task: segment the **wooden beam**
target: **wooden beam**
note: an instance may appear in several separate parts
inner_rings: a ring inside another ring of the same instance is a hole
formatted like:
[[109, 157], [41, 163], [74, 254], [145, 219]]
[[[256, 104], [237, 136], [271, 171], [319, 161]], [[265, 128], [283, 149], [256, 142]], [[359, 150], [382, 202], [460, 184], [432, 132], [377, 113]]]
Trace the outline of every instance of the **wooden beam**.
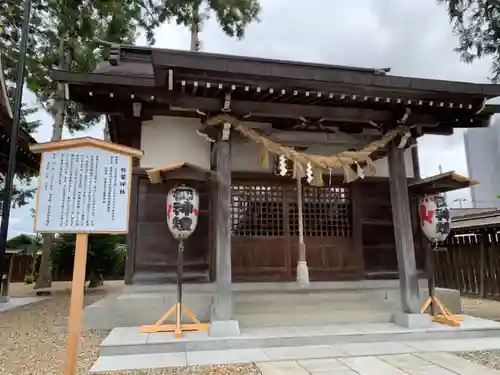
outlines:
[[[385, 122], [397, 120], [393, 111], [343, 107], [328, 107], [293, 104], [285, 104], [269, 102], [265, 102], [243, 101], [235, 100], [230, 103], [231, 113], [239, 115], [245, 115], [249, 114], [281, 118], [296, 118], [300, 117], [330, 120], [341, 122]], [[165, 104], [178, 107], [198, 109], [202, 111], [213, 112], [219, 112], [222, 108], [222, 100], [210, 98], [193, 97], [186, 95], [175, 95], [169, 98], [161, 98]], [[436, 121], [435, 117], [431, 115], [415, 113], [411, 118], [411, 122], [426, 124], [432, 124]]]
[[[382, 123], [393, 122], [397, 119], [394, 111], [343, 107], [302, 105], [298, 104], [285, 104], [269, 102], [239, 101], [235, 100], [230, 103], [231, 114], [238, 116], [252, 115], [249, 120], [255, 117], [298, 119], [300, 117], [322, 119], [326, 121], [334, 121], [340, 123]], [[175, 115], [185, 117], [197, 117], [196, 109], [207, 113], [219, 113], [223, 107], [223, 100], [215, 98], [197, 97], [181, 94], [155, 96], [156, 103], [143, 103], [143, 111], [153, 114]], [[82, 98], [78, 96], [77, 100], [94, 111], [105, 113], [115, 112], [130, 113], [132, 107], [117, 98], [110, 98], [104, 101], [100, 98]], [[408, 122], [418, 124], [435, 126], [437, 120], [433, 115], [413, 112]], [[166, 106], [188, 109], [193, 111], [178, 110], [174, 111]]]
[[397, 143], [393, 143], [389, 146], [388, 157], [391, 202], [394, 224], [394, 229], [401, 293], [401, 298], [403, 313], [408, 314], [420, 314], [419, 289], [413, 238], [409, 198], [406, 175], [405, 164], [404, 149], [397, 147]]
[[106, 74], [102, 74], [89, 72], [82, 73], [55, 69], [50, 72], [50, 77], [57, 82], [62, 82], [82, 84], [89, 86], [95, 84], [104, 84], [125, 86], [144, 87], [155, 87], [155, 81], [153, 75], [149, 76], [134, 74], [125, 75], [123, 74], [114, 74], [110, 73]]

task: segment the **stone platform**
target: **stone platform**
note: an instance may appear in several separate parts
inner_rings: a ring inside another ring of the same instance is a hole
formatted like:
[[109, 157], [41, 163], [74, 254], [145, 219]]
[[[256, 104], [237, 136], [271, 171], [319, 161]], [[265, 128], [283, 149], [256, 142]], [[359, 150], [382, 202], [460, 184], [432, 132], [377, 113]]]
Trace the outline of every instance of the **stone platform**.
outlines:
[[[292, 375], [360, 374], [364, 375], [411, 374], [450, 375], [454, 374], [473, 375], [489, 375], [495, 373], [457, 357], [437, 352], [451, 352], [500, 349], [500, 323], [466, 316], [461, 328], [454, 328], [435, 323], [428, 329], [410, 330], [386, 323], [300, 327], [244, 328], [240, 337], [211, 338], [202, 333], [189, 333], [179, 340], [167, 333], [141, 334], [138, 328], [116, 328], [102, 343], [100, 356], [90, 372], [103, 372], [152, 369], [185, 366], [256, 363], [263, 375], [287, 374]], [[349, 372], [338, 361], [346, 364], [353, 369]], [[379, 358], [393, 366], [382, 363], [374, 358]]]
[[155, 333], [151, 334], [141, 333], [138, 327], [125, 327], [113, 329], [109, 335], [102, 343], [100, 349], [101, 356], [108, 356], [163, 353], [177, 353], [216, 350], [244, 349], [328, 345], [334, 345], [354, 343], [396, 342], [432, 340], [482, 338], [489, 337], [496, 337], [500, 346], [500, 323], [492, 321], [466, 316], [461, 327], [452, 327], [437, 323], [431, 323], [429, 328], [413, 329], [402, 328], [392, 323], [375, 323], [280, 327], [242, 328], [240, 336], [228, 337], [210, 337], [207, 332], [186, 332], [180, 339], [176, 339], [173, 333]]
[[[308, 290], [303, 290], [295, 283], [247, 283], [233, 284], [234, 317], [243, 328], [262, 327], [353, 324], [358, 323], [390, 323], [395, 312], [400, 311], [399, 280], [364, 281], [355, 282], [313, 282]], [[176, 301], [176, 286], [171, 284], [163, 285], [139, 285], [127, 286], [121, 295], [107, 297], [87, 307], [84, 311], [83, 324], [88, 329], [111, 329], [117, 327], [132, 327], [152, 324], [162, 316]], [[215, 284], [186, 284], [184, 288], [183, 302], [203, 321], [209, 321], [211, 303], [215, 289]], [[460, 295], [458, 291], [437, 288], [437, 296], [452, 313], [460, 313]], [[421, 304], [428, 298], [426, 280], [420, 280]]]

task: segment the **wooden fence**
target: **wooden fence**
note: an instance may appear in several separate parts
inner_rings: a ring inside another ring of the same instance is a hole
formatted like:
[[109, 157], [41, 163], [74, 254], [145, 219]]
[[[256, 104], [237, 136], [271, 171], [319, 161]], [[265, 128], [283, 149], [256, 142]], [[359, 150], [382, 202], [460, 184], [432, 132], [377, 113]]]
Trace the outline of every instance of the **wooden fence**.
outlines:
[[463, 293], [476, 294], [484, 297], [497, 298], [500, 294], [500, 227], [486, 231], [471, 233], [452, 233], [447, 240], [443, 243], [441, 248], [433, 252], [433, 256], [436, 286], [446, 288], [458, 289]]
[[32, 259], [31, 255], [26, 255], [15, 255], [12, 260], [13, 262], [11, 270], [12, 272], [10, 275], [11, 282], [24, 282], [24, 276], [30, 274], [30, 270]]

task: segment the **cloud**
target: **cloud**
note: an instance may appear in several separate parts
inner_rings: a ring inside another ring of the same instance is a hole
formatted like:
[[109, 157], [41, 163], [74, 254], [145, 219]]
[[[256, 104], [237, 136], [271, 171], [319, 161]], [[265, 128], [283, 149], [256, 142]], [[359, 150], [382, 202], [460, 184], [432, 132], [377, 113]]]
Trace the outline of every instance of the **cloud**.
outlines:
[[[241, 41], [227, 37], [220, 30], [216, 21], [212, 19], [204, 24], [201, 35], [203, 51], [251, 56], [378, 68], [392, 67], [391, 74], [407, 76], [478, 82], [486, 82], [489, 74], [490, 61], [487, 59], [466, 65], [453, 50], [457, 42], [450, 26], [445, 8], [436, 4], [436, 0], [359, 0], [355, 1], [339, 0], [334, 1], [318, 0], [301, 1], [279, 0], [262, 0], [261, 22], [249, 26], [245, 38]], [[438, 173], [440, 164], [444, 171], [452, 169], [467, 175], [462, 130], [452, 136], [426, 136], [421, 139], [419, 150], [422, 173], [426, 176]], [[156, 34], [157, 47], [184, 49], [189, 47], [190, 33], [188, 29], [175, 25], [163, 25]], [[36, 135], [38, 141], [50, 140], [52, 120], [47, 114], [39, 114], [44, 124]], [[463, 197], [469, 198], [469, 191], [465, 190], [450, 194], [450, 198]], [[84, 134], [101, 137], [102, 125]], [[31, 231], [31, 224], [25, 224], [26, 231]], [[14, 211], [16, 215], [24, 213], [24, 209]], [[139, 44], [145, 44], [142, 37]]]

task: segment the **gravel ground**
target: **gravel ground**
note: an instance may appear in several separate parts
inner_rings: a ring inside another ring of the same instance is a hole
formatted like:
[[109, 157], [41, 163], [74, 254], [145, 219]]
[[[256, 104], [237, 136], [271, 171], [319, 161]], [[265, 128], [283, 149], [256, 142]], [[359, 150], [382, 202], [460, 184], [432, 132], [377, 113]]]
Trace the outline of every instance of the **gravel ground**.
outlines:
[[469, 315], [481, 318], [493, 320], [500, 321], [500, 302], [493, 300], [485, 300], [480, 298], [468, 297], [462, 297], [461, 301], [461, 305], [463, 313]]
[[[0, 313], [0, 375], [60, 375], [64, 364], [66, 320], [69, 309], [69, 283], [55, 283], [53, 296], [49, 299], [15, 309]], [[145, 371], [119, 372], [108, 373], [111, 375], [238, 375], [261, 375], [254, 365], [228, 365], [226, 366], [200, 366], [185, 368], [162, 369]], [[90, 367], [97, 358], [99, 345], [108, 332], [91, 330], [82, 333], [81, 348], [78, 363], [78, 375], [87, 374]], [[106, 282], [104, 287], [86, 294], [85, 301], [86, 305], [93, 303], [104, 297], [108, 293], [116, 293], [120, 291], [124, 283]], [[16, 297], [33, 296], [32, 287], [20, 284], [13, 284], [11, 288], [11, 296]]]
[[[471, 298], [462, 298], [461, 304], [463, 313], [469, 315], [492, 320], [500, 321], [500, 302], [470, 297]], [[500, 370], [500, 350], [485, 350], [487, 351], [464, 352], [454, 353], [458, 356], [496, 370]]]
[[500, 350], [490, 350], [488, 351], [464, 352], [456, 353], [454, 354], [460, 357], [464, 358], [470, 361], [475, 362], [495, 370], [500, 370]]
[[[49, 299], [2, 313], [0, 313], [0, 375], [53, 375], [60, 374], [64, 362], [66, 317], [68, 313], [70, 283], [55, 283], [53, 296]], [[225, 365], [223, 366], [196, 366], [185, 368], [159, 369], [154, 370], [108, 373], [108, 375], [261, 375], [255, 365]], [[82, 332], [82, 344], [78, 364], [78, 375], [88, 374], [88, 370], [98, 356], [99, 345], [108, 332], [95, 330]], [[462, 308], [464, 313], [471, 315], [500, 321], [500, 302], [470, 298], [462, 298]], [[456, 355], [500, 371], [500, 350], [456, 353]], [[104, 297], [107, 293], [119, 293], [124, 284], [120, 282], [107, 282], [104, 288], [87, 293], [85, 299], [85, 305], [93, 303]], [[16, 297], [34, 296], [31, 286], [20, 284], [13, 284], [11, 288], [11, 296]]]

